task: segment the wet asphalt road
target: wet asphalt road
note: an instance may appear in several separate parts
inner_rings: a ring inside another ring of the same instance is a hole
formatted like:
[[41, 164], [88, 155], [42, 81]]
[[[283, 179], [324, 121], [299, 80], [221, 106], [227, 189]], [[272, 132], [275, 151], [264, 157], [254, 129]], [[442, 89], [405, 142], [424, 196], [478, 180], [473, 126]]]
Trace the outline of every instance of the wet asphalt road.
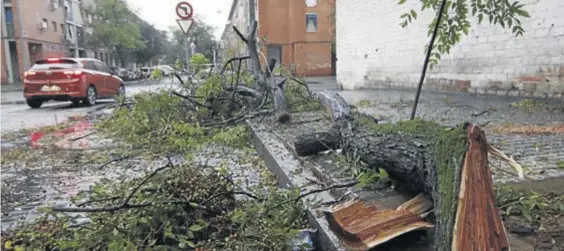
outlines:
[[[78, 106], [73, 106], [71, 102], [48, 102], [38, 109], [30, 109], [26, 104], [2, 105], [1, 110], [1, 134], [25, 128], [41, 126], [54, 125], [62, 122], [73, 116], [84, 116], [89, 112], [115, 102], [109, 98], [104, 100], [98, 100], [98, 104], [92, 107]], [[149, 91], [149, 92], [171, 87], [174, 83], [169, 77], [158, 83], [150, 84], [143, 84], [128, 86], [126, 88], [126, 95], [129, 97], [142, 92]]]

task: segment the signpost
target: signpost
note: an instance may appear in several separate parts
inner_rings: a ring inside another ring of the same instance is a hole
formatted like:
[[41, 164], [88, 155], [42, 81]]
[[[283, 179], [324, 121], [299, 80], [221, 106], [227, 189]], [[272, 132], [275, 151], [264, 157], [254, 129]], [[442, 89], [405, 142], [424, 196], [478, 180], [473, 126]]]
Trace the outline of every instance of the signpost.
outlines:
[[192, 17], [193, 15], [193, 7], [187, 2], [181, 2], [177, 4], [176, 9], [176, 13], [179, 19], [177, 19], [177, 23], [178, 23], [182, 31], [187, 35], [194, 21]]
[[[190, 29], [194, 21], [192, 17], [193, 15], [193, 8], [188, 2], [182, 1], [176, 5], [175, 10], [178, 17], [177, 22], [180, 27], [180, 29], [185, 33], [183, 34], [188, 35]], [[187, 54], [186, 65], [187, 69], [189, 68], [190, 56], [194, 54], [194, 48], [190, 45], [191, 49], [189, 52], [187, 47]]]

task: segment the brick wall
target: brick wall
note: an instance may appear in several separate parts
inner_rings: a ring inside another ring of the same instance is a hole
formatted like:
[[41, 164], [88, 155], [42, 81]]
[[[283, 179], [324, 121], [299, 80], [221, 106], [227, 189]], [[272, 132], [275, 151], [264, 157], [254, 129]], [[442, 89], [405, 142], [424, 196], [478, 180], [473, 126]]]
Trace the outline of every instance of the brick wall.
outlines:
[[[258, 34], [259, 38], [265, 38], [267, 43], [281, 46], [282, 64], [288, 66], [291, 64], [296, 64], [296, 71], [299, 75], [306, 76], [318, 76], [331, 74], [331, 47], [332, 31], [330, 15], [333, 4], [333, 0], [318, 0], [316, 7], [306, 7], [305, 0], [288, 0], [284, 1], [276, 0], [258, 0], [258, 11], [259, 29]], [[306, 13], [317, 13], [317, 32], [306, 32]], [[262, 51], [267, 53], [267, 47], [263, 46]]]
[[[516, 38], [507, 31], [499, 27], [490, 25], [487, 21], [479, 25], [473, 22], [473, 28], [467, 37], [463, 37], [461, 43], [452, 49], [450, 55], [444, 56], [440, 63], [427, 73], [425, 89], [468, 92], [503, 95], [563, 98], [564, 94], [564, 14], [564, 0], [524, 0], [525, 7], [532, 18], [522, 20], [522, 26], [525, 30], [524, 36]], [[424, 58], [424, 45], [428, 43], [427, 26], [435, 14], [429, 11], [419, 14], [418, 18], [406, 28], [401, 28], [399, 16], [410, 9], [420, 10], [419, 1], [409, 1], [401, 7], [395, 1], [351, 0], [338, 0], [337, 6], [337, 81], [345, 89], [394, 86], [399, 87], [416, 87]]]

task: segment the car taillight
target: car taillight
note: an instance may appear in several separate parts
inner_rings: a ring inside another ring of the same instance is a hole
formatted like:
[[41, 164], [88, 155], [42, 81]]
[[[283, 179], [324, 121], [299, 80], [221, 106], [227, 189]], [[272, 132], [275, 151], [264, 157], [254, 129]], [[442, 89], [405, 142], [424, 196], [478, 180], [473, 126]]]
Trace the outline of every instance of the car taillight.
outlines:
[[26, 77], [36, 75], [36, 72], [29, 71], [25, 71], [27, 72], [24, 72], [24, 77]]
[[61, 59], [57, 58], [48, 58], [47, 61], [50, 62], [57, 62]]

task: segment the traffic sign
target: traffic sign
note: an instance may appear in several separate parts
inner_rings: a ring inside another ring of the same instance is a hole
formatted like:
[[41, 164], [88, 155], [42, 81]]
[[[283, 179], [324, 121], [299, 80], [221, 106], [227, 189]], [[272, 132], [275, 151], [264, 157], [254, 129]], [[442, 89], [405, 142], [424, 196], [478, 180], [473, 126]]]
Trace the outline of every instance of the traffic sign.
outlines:
[[191, 18], [193, 14], [193, 9], [191, 5], [187, 2], [181, 2], [177, 4], [176, 9], [176, 13], [179, 18], [183, 20], [186, 20], [191, 19]]
[[192, 19], [178, 19], [177, 22], [179, 25], [182, 31], [187, 35], [192, 25], [194, 20]]

